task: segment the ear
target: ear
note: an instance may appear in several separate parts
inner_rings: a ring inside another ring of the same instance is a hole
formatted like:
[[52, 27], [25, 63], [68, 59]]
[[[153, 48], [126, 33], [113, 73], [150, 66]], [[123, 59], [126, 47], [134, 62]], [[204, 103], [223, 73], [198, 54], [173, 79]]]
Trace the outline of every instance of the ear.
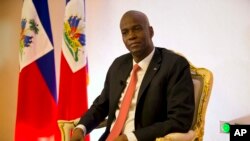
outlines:
[[154, 31], [152, 26], [149, 26], [149, 32], [151, 39], [154, 35]]

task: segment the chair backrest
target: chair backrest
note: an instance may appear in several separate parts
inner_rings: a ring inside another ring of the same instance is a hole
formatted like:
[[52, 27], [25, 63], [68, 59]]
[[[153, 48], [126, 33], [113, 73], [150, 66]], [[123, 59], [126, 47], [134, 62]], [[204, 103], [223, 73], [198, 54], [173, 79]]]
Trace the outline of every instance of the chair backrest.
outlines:
[[205, 118], [207, 107], [211, 93], [213, 81], [213, 77], [212, 72], [205, 68], [197, 68], [191, 64], [190, 67], [192, 77], [194, 85], [195, 97], [195, 110], [194, 117], [192, 125], [192, 130], [194, 130], [196, 134], [196, 138], [195, 141], [202, 141], [203, 139], [204, 132]]

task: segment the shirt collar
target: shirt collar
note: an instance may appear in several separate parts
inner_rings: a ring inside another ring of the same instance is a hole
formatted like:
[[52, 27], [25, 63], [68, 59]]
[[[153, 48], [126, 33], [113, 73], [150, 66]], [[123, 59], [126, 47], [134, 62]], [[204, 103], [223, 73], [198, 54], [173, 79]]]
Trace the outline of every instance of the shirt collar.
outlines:
[[[151, 52], [151, 53], [138, 63], [137, 64], [140, 66], [141, 70], [146, 71], [148, 67], [150, 62], [151, 62], [153, 55], [155, 51], [155, 48], [154, 47], [152, 51]], [[137, 63], [133, 60], [133, 65], [134, 65]]]

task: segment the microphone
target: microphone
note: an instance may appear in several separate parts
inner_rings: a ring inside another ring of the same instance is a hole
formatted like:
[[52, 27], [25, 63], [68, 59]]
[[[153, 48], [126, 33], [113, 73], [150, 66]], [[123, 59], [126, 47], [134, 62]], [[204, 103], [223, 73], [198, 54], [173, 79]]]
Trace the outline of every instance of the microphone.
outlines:
[[124, 90], [127, 84], [127, 82], [123, 80], [120, 80], [120, 85], [122, 88], [122, 90]]
[[127, 82], [123, 80], [120, 80], [120, 85], [122, 86], [126, 86], [126, 84]]

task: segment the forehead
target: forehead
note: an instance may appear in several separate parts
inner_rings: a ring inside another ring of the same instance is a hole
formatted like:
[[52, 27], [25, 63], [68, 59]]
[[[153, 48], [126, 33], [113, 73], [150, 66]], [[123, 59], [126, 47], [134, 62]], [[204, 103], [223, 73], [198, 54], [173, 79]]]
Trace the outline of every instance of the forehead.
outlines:
[[132, 28], [132, 27], [140, 25], [143, 26], [147, 24], [147, 22], [145, 18], [143, 16], [135, 14], [131, 14], [127, 15], [124, 15], [121, 20], [120, 24], [120, 28], [121, 30], [123, 29]]

